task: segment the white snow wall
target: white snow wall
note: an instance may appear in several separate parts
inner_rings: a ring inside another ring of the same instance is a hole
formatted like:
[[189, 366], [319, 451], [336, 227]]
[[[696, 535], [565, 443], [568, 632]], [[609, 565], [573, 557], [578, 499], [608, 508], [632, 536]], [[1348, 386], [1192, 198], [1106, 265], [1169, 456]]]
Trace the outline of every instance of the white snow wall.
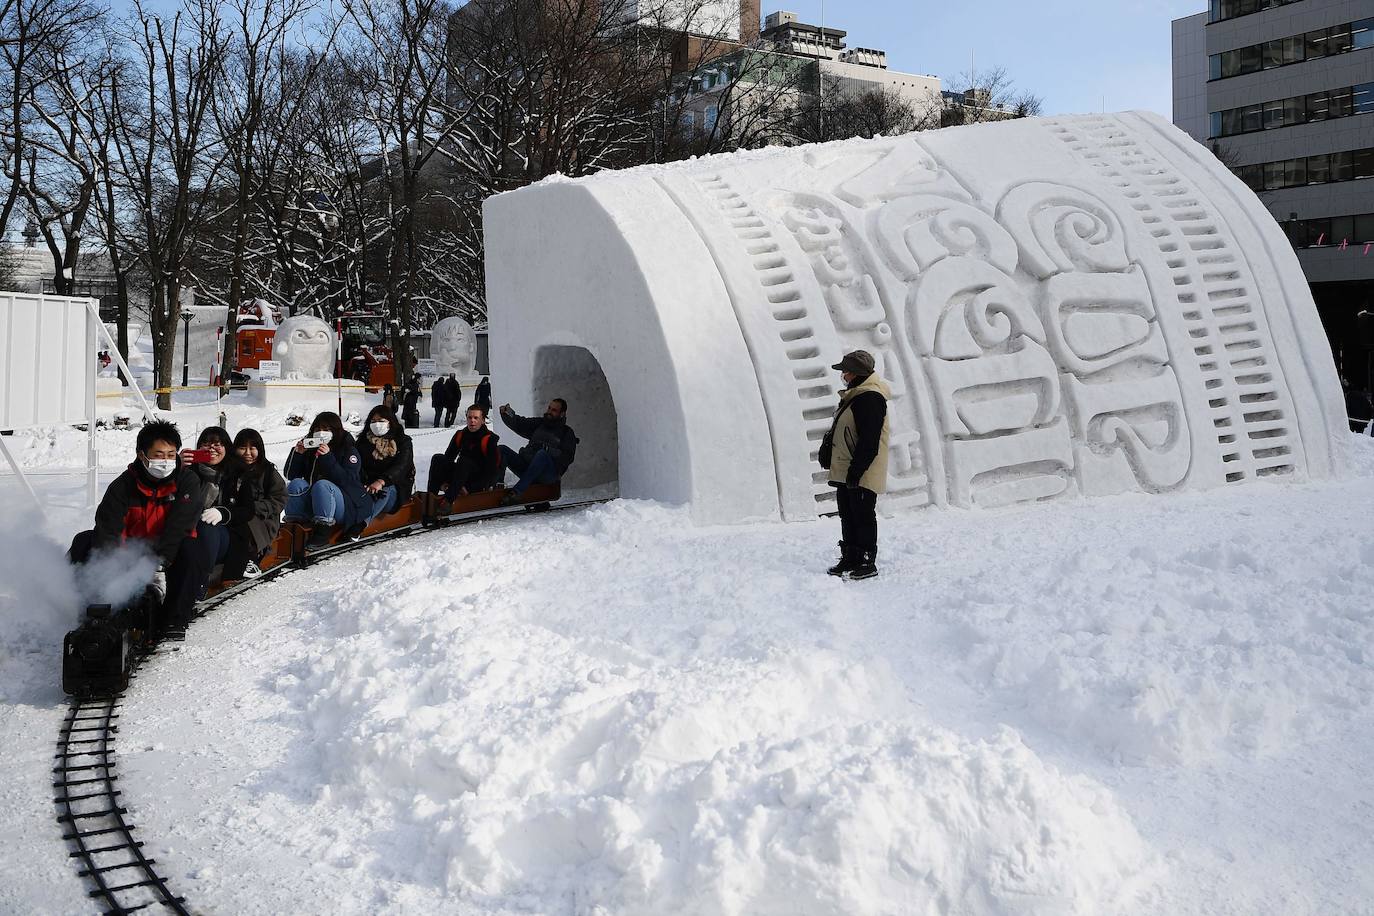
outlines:
[[[541, 184], [490, 198], [484, 210], [493, 384], [499, 399], [543, 399], [559, 389], [548, 347], [585, 349], [565, 387], [582, 457], [617, 469], [622, 495], [691, 503], [698, 522], [810, 517], [833, 508], [834, 497], [813, 457], [836, 404], [839, 375], [828, 367], [849, 349], [869, 349], [892, 388], [888, 510], [929, 506], [983, 506], [1133, 491], [1164, 493], [1263, 479], [1333, 476], [1343, 467], [1344, 409], [1329, 347], [1292, 247], [1258, 199], [1204, 148], [1154, 114], [1135, 113], [1021, 120], [880, 139], [751, 152]], [[592, 361], [603, 372], [614, 406], [575, 397]], [[578, 413], [614, 411], [615, 440], [588, 437]]]

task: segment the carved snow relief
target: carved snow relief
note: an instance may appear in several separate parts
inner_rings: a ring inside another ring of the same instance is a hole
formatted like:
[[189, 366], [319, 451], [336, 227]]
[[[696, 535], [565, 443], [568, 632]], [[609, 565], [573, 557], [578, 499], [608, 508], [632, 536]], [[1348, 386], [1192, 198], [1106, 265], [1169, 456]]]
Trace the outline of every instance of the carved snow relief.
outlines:
[[[1261, 204], [1202, 148], [1153, 115], [1127, 114], [1013, 121], [875, 140], [746, 153], [579, 180], [590, 208], [603, 207], [645, 286], [644, 301], [624, 304], [666, 330], [665, 311], [698, 308], [737, 329], [750, 365], [727, 369], [696, 358], [700, 345], [665, 331], [671, 392], [682, 392], [682, 414], [719, 430], [720, 443], [699, 442], [680, 490], [717, 480], [707, 456], [739, 448], [716, 403], [693, 403], [689, 392], [711, 388], [699, 375], [729, 371], [732, 387], [766, 418], [766, 448], [739, 457], [774, 476], [780, 515], [799, 519], [834, 509], [834, 492], [814, 458], [835, 407], [840, 379], [830, 365], [851, 348], [869, 349], [891, 387], [888, 510], [936, 505], [985, 507], [1128, 492], [1157, 494], [1274, 476], [1330, 475], [1343, 469], [1341, 401], [1328, 347], [1292, 250]], [[509, 238], [540, 225], [537, 185], [511, 212], [529, 213], [528, 227], [512, 222]], [[512, 257], [509, 300], [516, 302], [534, 263]], [[599, 263], [610, 247], [591, 238], [571, 264]], [[561, 330], [592, 346], [605, 331], [584, 322]], [[688, 305], [680, 298], [688, 276], [715, 292]], [[673, 253], [644, 261], [647, 249]]]

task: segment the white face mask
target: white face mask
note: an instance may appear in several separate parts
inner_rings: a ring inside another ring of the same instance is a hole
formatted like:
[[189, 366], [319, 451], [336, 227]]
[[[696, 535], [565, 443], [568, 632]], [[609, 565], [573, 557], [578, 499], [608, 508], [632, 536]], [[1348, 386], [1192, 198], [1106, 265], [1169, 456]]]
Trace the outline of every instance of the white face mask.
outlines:
[[156, 479], [163, 479], [171, 475], [176, 469], [178, 463], [176, 459], [150, 459], [145, 462], [147, 468], [150, 475]]
[[384, 421], [378, 421], [370, 424], [369, 428], [373, 434], [380, 437], [386, 435], [390, 427], [389, 423]]

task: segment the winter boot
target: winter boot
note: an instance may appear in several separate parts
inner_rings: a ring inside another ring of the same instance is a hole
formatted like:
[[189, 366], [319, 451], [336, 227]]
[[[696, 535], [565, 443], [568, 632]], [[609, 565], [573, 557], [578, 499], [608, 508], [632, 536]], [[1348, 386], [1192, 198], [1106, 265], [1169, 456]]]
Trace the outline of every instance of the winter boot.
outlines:
[[316, 519], [305, 547], [307, 551], [319, 550], [328, 546], [333, 527], [333, 519]]
[[859, 580], [874, 577], [879, 573], [876, 567], [876, 548], [870, 548], [861, 551], [859, 555], [859, 561], [848, 573], [846, 577], [851, 580]]
[[829, 575], [841, 577], [853, 570], [858, 564], [860, 558], [841, 540], [838, 544], [841, 554], [839, 561], [826, 570]]

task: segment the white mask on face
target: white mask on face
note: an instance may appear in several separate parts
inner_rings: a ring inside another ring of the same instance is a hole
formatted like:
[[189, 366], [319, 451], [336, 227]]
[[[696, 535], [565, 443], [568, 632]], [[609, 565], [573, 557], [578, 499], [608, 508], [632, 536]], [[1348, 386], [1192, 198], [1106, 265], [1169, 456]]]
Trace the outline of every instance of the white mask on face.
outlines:
[[156, 479], [164, 479], [172, 474], [176, 469], [178, 463], [176, 459], [149, 459], [145, 463], [150, 475]]
[[370, 424], [369, 428], [373, 434], [380, 437], [386, 435], [390, 427], [389, 423], [385, 421], [377, 421]]

